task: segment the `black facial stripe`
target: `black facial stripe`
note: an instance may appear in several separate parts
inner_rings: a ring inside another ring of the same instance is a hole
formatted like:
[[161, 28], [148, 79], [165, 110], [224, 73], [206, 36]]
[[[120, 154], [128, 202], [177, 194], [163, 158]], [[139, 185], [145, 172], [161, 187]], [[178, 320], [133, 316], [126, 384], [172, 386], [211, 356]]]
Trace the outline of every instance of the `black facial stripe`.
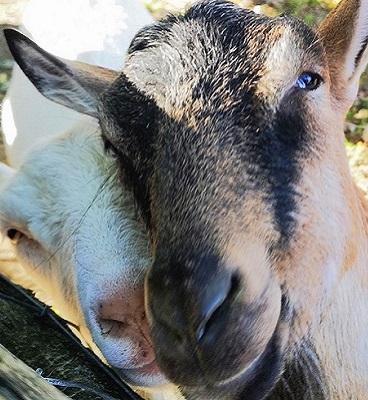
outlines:
[[273, 204], [274, 214], [277, 229], [281, 236], [280, 247], [285, 246], [293, 235], [296, 226], [296, 222], [292, 216], [295, 211], [297, 211], [298, 203], [297, 194], [294, 190], [301, 173], [301, 169], [300, 160], [302, 155], [306, 157], [307, 149], [307, 144], [311, 144], [311, 139], [306, 124], [301, 116], [303, 113], [302, 104], [300, 109], [293, 112], [293, 107], [290, 112], [281, 105], [276, 114], [275, 122], [268, 133], [266, 150], [262, 154], [262, 163], [268, 163], [272, 167], [264, 170], [268, 172], [267, 180], [271, 183], [269, 196]]
[[101, 105], [103, 115], [109, 115], [111, 119], [110, 125], [116, 127], [117, 132], [108, 132], [106, 126], [110, 123], [101, 119], [100, 124], [103, 133], [102, 135], [106, 148], [112, 150], [118, 158], [122, 175], [123, 181], [128, 187], [134, 191], [135, 199], [141, 210], [142, 215], [149, 228], [151, 220], [148, 180], [151, 172], [150, 155], [152, 155], [154, 139], [157, 129], [157, 119], [159, 118], [160, 112], [154, 101], [143, 93], [122, 73], [118, 78], [103, 95]]
[[121, 180], [128, 190], [132, 190], [134, 194], [134, 199], [147, 226], [149, 227], [151, 222], [151, 217], [149, 204], [148, 187], [137, 172], [131, 160], [127, 156], [111, 143], [104, 133], [104, 129], [102, 129], [102, 138], [106, 152], [112, 152], [118, 161]]
[[244, 142], [241, 156], [245, 165], [257, 165], [256, 171], [248, 170], [248, 176], [255, 181], [255, 189], [266, 193], [264, 200], [272, 206], [275, 226], [281, 237], [278, 247], [284, 247], [293, 235], [296, 226], [296, 222], [292, 216], [297, 209], [298, 200], [294, 188], [297, 184], [301, 170], [300, 159], [308, 154], [308, 147], [311, 143], [312, 139], [308, 131], [307, 125], [303, 119], [303, 103], [301, 99], [293, 105], [289, 104], [290, 99], [286, 97], [275, 112], [267, 111], [267, 105], [258, 104], [257, 108], [264, 111], [260, 115], [261, 120], [256, 116], [247, 119], [247, 125], [240, 140]]

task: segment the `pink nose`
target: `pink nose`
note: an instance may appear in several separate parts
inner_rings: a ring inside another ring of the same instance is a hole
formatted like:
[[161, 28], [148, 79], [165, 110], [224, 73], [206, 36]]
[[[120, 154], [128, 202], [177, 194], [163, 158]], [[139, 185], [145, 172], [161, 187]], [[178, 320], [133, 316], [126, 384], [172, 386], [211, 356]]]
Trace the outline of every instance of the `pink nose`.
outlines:
[[100, 299], [97, 308], [95, 318], [101, 330], [101, 335], [106, 339], [121, 340], [128, 348], [120, 350], [129, 354], [129, 360], [130, 368], [137, 368], [149, 364], [155, 360], [149, 329], [145, 314], [144, 303], [144, 295], [142, 290], [124, 290], [123, 294], [120, 289], [119, 292], [109, 295], [104, 299]]

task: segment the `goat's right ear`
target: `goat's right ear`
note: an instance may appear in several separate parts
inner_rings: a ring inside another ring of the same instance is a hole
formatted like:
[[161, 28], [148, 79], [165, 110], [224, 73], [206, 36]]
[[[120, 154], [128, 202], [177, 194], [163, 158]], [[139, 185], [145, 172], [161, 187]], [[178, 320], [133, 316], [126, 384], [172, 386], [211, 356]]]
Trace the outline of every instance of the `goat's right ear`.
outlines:
[[9, 48], [15, 60], [25, 74], [40, 92], [49, 99], [55, 102], [75, 110], [93, 117], [97, 117], [97, 106], [100, 95], [119, 74], [118, 72], [77, 61], [64, 60], [49, 53], [44, 50], [31, 40], [20, 32], [13, 29], [5, 29], [4, 32]]
[[318, 29], [319, 34], [325, 48], [328, 64], [331, 83], [331, 90], [334, 95], [339, 101], [345, 112], [350, 107], [358, 92], [359, 80], [361, 74], [368, 64], [368, 0], [342, 0], [329, 14]]

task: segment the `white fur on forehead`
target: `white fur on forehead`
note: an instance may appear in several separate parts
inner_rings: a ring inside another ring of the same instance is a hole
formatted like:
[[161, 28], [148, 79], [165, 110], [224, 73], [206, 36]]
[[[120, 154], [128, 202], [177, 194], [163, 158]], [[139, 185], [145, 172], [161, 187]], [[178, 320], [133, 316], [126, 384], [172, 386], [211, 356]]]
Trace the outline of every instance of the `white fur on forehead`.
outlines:
[[298, 77], [305, 71], [312, 71], [322, 75], [324, 66], [322, 59], [319, 63], [313, 56], [313, 42], [306, 50], [306, 45], [301, 40], [300, 36], [296, 35], [294, 30], [289, 26], [285, 25], [280, 36], [276, 38], [274, 43], [267, 55], [263, 72], [257, 85], [257, 91], [263, 98], [269, 98], [272, 103], [273, 107], [277, 108], [278, 102], [294, 85]]
[[298, 46], [298, 41], [290, 27], [285, 27], [281, 35], [276, 39], [267, 56], [265, 64], [264, 74], [262, 75], [258, 84], [258, 89], [262, 94], [262, 96], [266, 97], [278, 95], [279, 98], [282, 98], [282, 92], [289, 90], [295, 82], [298, 73], [300, 73], [300, 61], [303, 60], [305, 50]]
[[[213, 39], [202, 34], [203, 29], [201, 25], [198, 21], [181, 22], [172, 25], [167, 40], [158, 43], [153, 41], [150, 47], [141, 52], [134, 52], [128, 55], [124, 71], [127, 77], [136, 84], [137, 87], [155, 99], [158, 106], [168, 112], [176, 106], [180, 107], [185, 103], [192, 92], [192, 88], [198, 83], [201, 77], [198, 72], [208, 61], [209, 54], [203, 54], [203, 49], [214, 47]], [[192, 34], [188, 37], [188, 24], [190, 24]], [[191, 50], [189, 53], [187, 40], [191, 42]], [[216, 57], [216, 52], [212, 52], [213, 56]]]

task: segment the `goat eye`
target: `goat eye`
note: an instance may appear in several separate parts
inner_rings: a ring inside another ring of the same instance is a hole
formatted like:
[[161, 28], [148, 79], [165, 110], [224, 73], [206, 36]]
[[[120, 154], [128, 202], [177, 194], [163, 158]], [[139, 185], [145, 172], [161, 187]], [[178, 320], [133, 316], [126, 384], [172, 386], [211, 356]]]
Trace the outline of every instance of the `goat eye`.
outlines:
[[311, 91], [317, 89], [321, 84], [323, 80], [321, 76], [319, 74], [310, 72], [306, 72], [299, 76], [295, 84], [294, 83], [294, 87], [304, 90]]
[[17, 244], [20, 239], [25, 236], [22, 232], [21, 232], [16, 229], [12, 228], [8, 230], [7, 233], [8, 238], [13, 242], [11, 243]]

